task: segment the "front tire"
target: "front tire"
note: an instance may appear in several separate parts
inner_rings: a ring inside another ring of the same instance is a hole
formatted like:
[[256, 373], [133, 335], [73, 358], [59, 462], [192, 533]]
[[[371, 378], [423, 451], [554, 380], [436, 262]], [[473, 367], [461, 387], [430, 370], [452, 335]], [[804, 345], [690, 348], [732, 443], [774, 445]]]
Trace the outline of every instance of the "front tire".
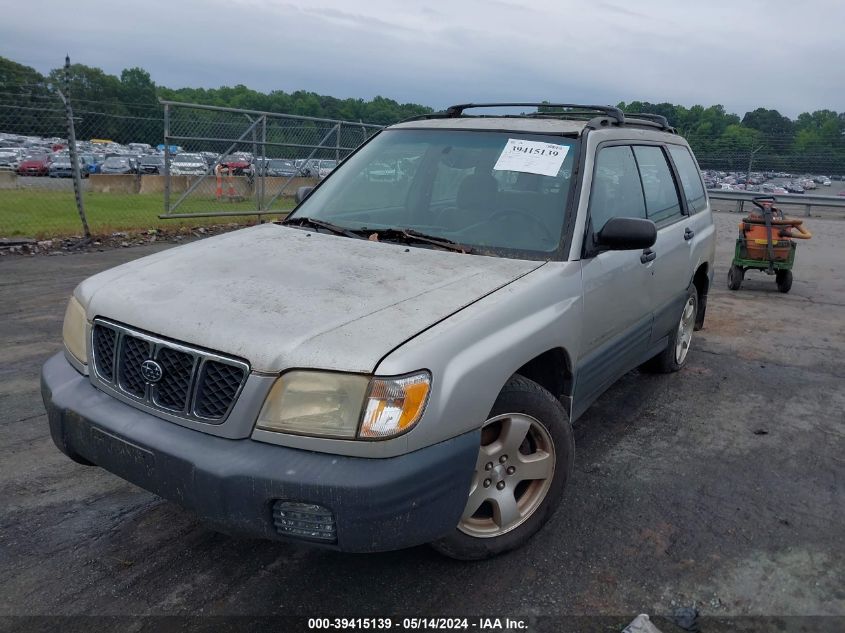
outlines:
[[458, 525], [452, 533], [431, 544], [435, 549], [445, 555], [460, 560], [478, 560], [488, 558], [522, 546], [547, 522], [560, 503], [567, 481], [571, 478], [574, 466], [574, 440], [568, 415], [559, 400], [538, 384], [519, 375], [514, 375], [502, 389], [481, 432], [481, 444], [466, 507]]

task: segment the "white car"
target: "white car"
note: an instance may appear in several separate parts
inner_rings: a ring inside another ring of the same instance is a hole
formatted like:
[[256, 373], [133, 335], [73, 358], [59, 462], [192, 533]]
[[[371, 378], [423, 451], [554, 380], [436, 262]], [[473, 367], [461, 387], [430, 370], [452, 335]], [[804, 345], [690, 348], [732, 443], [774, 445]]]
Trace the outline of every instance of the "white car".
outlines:
[[170, 173], [174, 175], [202, 175], [207, 172], [208, 166], [203, 156], [199, 154], [187, 153], [181, 153], [172, 158], [170, 169]]

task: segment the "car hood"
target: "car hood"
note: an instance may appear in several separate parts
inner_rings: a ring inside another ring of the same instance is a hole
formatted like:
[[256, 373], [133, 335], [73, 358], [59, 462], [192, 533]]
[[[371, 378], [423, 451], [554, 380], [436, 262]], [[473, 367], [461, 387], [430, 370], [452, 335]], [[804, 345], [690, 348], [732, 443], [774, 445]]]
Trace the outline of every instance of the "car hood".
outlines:
[[75, 294], [86, 307], [89, 320], [100, 315], [153, 333], [248, 360], [255, 371], [278, 372], [293, 366], [371, 373], [386, 354], [421, 331], [540, 266], [543, 262], [503, 259], [341, 237], [271, 224], [265, 224], [192, 243], [125, 264], [83, 281]]

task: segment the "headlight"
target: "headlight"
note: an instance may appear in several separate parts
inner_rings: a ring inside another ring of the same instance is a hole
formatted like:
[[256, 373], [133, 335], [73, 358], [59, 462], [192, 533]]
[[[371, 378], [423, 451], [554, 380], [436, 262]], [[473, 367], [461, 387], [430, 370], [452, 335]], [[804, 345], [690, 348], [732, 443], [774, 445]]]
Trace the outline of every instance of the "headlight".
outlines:
[[81, 364], [87, 364], [86, 341], [86, 319], [85, 310], [77, 299], [72, 296], [67, 306], [64, 319], [63, 328], [63, 338], [65, 346], [69, 353], [78, 360]]
[[280, 377], [272, 387], [259, 415], [256, 428], [269, 431], [346, 439], [385, 439], [406, 432], [420, 419], [427, 401], [431, 376], [426, 372], [391, 379], [373, 378], [359, 375], [314, 371], [292, 371]]
[[362, 406], [369, 384], [369, 378], [359, 375], [312, 371], [292, 371], [282, 376], [275, 382], [259, 414], [257, 428], [270, 431], [353, 439], [356, 434]]

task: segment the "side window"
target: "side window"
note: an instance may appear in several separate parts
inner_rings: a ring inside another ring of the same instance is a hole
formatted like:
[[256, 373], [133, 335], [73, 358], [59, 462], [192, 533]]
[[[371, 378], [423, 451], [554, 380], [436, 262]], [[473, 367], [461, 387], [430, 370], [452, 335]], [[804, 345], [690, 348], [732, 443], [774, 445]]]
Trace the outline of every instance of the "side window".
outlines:
[[670, 221], [681, 215], [681, 206], [674, 180], [668, 163], [662, 149], [656, 146], [635, 146], [634, 151], [639, 169], [645, 198], [648, 218], [658, 224]]
[[600, 149], [597, 155], [590, 197], [590, 214], [593, 232], [598, 234], [610, 218], [621, 217], [646, 218], [646, 209], [636, 163], [631, 146], [613, 146]]
[[695, 213], [702, 210], [706, 207], [707, 203], [705, 192], [700, 175], [700, 173], [689, 151], [686, 147], [675, 145], [669, 145], [668, 148], [681, 180], [690, 213]]

